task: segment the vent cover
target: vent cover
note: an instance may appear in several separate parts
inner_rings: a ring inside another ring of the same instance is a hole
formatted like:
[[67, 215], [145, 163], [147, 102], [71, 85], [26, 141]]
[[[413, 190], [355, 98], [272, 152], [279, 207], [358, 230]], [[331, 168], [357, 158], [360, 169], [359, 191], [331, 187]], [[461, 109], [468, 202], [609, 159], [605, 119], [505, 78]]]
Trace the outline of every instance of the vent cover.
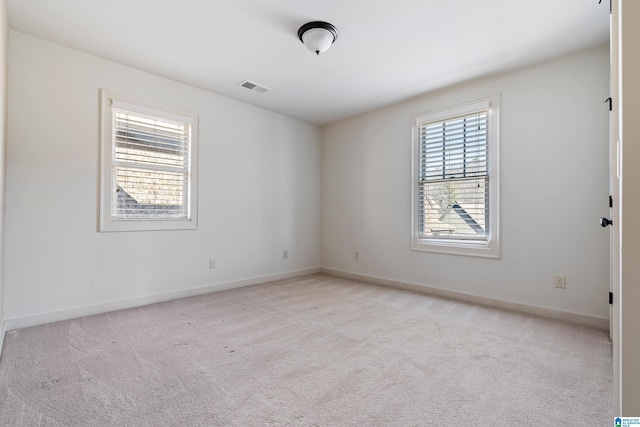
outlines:
[[250, 81], [246, 80], [237, 85], [246, 88], [255, 92], [261, 93], [265, 93], [269, 91], [270, 89], [264, 86]]

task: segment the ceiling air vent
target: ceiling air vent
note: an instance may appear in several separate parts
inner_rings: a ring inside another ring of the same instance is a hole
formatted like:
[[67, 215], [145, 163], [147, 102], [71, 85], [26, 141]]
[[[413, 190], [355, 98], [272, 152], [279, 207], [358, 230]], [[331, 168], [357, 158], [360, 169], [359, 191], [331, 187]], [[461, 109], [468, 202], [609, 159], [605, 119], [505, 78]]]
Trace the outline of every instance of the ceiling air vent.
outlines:
[[251, 81], [245, 80], [238, 85], [240, 86], [256, 92], [261, 93], [265, 93], [269, 91], [270, 89], [266, 87]]

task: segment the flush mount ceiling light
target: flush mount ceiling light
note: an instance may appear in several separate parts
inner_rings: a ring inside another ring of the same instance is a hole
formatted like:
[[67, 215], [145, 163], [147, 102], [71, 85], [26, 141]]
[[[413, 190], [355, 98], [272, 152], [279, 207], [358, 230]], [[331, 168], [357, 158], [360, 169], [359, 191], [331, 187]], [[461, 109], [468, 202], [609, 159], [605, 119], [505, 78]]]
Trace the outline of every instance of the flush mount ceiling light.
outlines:
[[314, 21], [302, 25], [298, 31], [298, 37], [307, 48], [318, 55], [328, 50], [329, 48], [337, 38], [338, 34], [337, 29], [332, 24], [321, 21]]

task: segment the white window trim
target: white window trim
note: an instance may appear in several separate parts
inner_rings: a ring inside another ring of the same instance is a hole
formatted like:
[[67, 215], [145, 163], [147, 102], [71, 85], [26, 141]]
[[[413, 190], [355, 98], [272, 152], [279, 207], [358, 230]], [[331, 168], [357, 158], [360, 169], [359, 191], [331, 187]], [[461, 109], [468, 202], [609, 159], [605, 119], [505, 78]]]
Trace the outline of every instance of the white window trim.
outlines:
[[[499, 130], [500, 94], [496, 93], [467, 102], [414, 115], [411, 120], [412, 132], [412, 239], [411, 246], [412, 250], [449, 254], [493, 258], [500, 258], [501, 254], [500, 250], [499, 173]], [[489, 107], [489, 118], [488, 122], [489, 138], [488, 144], [489, 152], [488, 158], [489, 186], [489, 233], [485, 242], [448, 239], [419, 239], [418, 197], [419, 191], [418, 184], [419, 178], [418, 164], [418, 124], [432, 122], [471, 113], [480, 109], [485, 109]]]
[[[101, 100], [100, 149], [101, 157], [99, 227], [99, 231], [104, 232], [131, 231], [178, 230], [197, 229], [198, 169], [198, 115], [193, 112], [161, 104], [108, 90], [100, 89], [100, 96]], [[112, 202], [112, 153], [113, 129], [112, 120], [113, 104], [126, 104], [128, 109], [135, 112], [152, 115], [169, 119], [183, 121], [192, 125], [191, 136], [191, 168], [190, 191], [190, 218], [183, 220], [111, 220]]]

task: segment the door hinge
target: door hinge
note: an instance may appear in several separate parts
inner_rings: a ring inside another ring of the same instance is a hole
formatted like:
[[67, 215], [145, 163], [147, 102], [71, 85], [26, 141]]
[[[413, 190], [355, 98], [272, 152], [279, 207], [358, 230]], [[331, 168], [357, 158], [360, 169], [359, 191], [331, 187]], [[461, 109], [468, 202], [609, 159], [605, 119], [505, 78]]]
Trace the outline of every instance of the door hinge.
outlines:
[[609, 111], [612, 111], [612, 98], [610, 97], [608, 98], [603, 102], [606, 103], [608, 102], [609, 106]]
[[613, 303], [613, 292], [609, 292], [609, 304], [612, 305]]
[[613, 208], [613, 198], [610, 194], [609, 199], [609, 207], [612, 208]]

